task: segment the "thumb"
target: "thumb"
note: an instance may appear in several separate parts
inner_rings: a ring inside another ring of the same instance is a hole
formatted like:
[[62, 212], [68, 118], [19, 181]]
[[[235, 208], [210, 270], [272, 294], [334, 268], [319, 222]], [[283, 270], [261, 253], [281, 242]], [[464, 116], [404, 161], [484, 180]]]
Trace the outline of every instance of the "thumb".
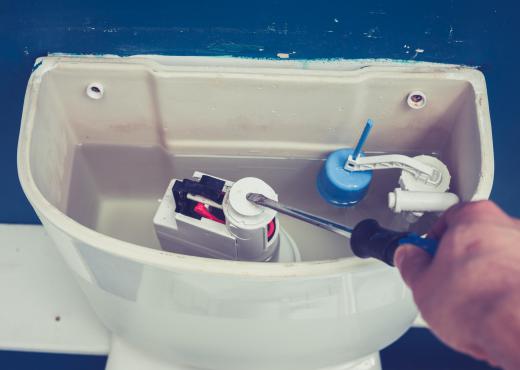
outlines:
[[407, 245], [400, 246], [397, 250], [394, 257], [394, 263], [399, 270], [403, 279], [409, 287], [414, 283], [413, 282], [420, 278], [420, 277], [429, 266], [432, 259], [430, 255], [422, 249], [410, 244], [405, 244]]

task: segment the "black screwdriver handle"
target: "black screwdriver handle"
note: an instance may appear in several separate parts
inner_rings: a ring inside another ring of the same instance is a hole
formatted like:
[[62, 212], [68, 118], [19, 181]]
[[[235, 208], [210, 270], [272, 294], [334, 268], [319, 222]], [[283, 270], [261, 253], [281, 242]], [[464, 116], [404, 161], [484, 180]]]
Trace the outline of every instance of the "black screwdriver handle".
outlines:
[[395, 252], [400, 245], [410, 243], [424, 250], [432, 256], [435, 254], [437, 247], [437, 241], [432, 239], [422, 238], [418, 234], [407, 232], [401, 232], [385, 229], [375, 219], [366, 219], [357, 224], [353, 229], [350, 242], [352, 251], [357, 257], [364, 258], [372, 257], [380, 260], [391, 266], [394, 266], [394, 258]]

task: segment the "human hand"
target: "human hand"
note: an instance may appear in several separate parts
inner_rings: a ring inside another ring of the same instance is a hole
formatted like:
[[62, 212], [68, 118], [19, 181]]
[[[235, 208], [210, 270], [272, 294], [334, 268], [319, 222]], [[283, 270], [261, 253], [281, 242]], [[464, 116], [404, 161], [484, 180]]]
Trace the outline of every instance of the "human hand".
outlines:
[[439, 247], [434, 259], [416, 246], [407, 245], [397, 248], [395, 262], [404, 280], [411, 289], [416, 303], [423, 317], [433, 331], [441, 340], [455, 349], [506, 369], [520, 369], [520, 221], [510, 217], [489, 200], [459, 204], [446, 211], [434, 226], [429, 236], [439, 240]]

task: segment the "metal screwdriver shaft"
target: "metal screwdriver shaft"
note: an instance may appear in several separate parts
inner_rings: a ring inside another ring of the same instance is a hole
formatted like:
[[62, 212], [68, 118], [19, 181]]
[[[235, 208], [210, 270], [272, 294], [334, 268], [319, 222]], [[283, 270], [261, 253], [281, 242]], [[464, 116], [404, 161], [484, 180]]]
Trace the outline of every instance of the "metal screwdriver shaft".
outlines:
[[283, 204], [270, 199], [261, 194], [255, 193], [248, 193], [246, 196], [247, 200], [254, 203], [277, 211], [283, 214], [287, 215], [330, 231], [348, 238], [351, 238], [352, 229], [347, 227], [308, 213], [302, 211]]

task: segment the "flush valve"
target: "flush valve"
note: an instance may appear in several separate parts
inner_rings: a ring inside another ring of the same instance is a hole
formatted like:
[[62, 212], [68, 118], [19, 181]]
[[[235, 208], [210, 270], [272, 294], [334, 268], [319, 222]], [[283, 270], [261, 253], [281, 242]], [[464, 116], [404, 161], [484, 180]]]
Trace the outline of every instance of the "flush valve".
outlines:
[[195, 172], [192, 179], [173, 179], [165, 192], [154, 218], [154, 225], [158, 239], [162, 248], [168, 251], [196, 256], [245, 261], [271, 261], [277, 259], [280, 242], [281, 231], [276, 211], [262, 208], [247, 201], [245, 196], [250, 192], [258, 192], [276, 200], [278, 196], [271, 187], [258, 178], [244, 178], [234, 182], [198, 172]]

